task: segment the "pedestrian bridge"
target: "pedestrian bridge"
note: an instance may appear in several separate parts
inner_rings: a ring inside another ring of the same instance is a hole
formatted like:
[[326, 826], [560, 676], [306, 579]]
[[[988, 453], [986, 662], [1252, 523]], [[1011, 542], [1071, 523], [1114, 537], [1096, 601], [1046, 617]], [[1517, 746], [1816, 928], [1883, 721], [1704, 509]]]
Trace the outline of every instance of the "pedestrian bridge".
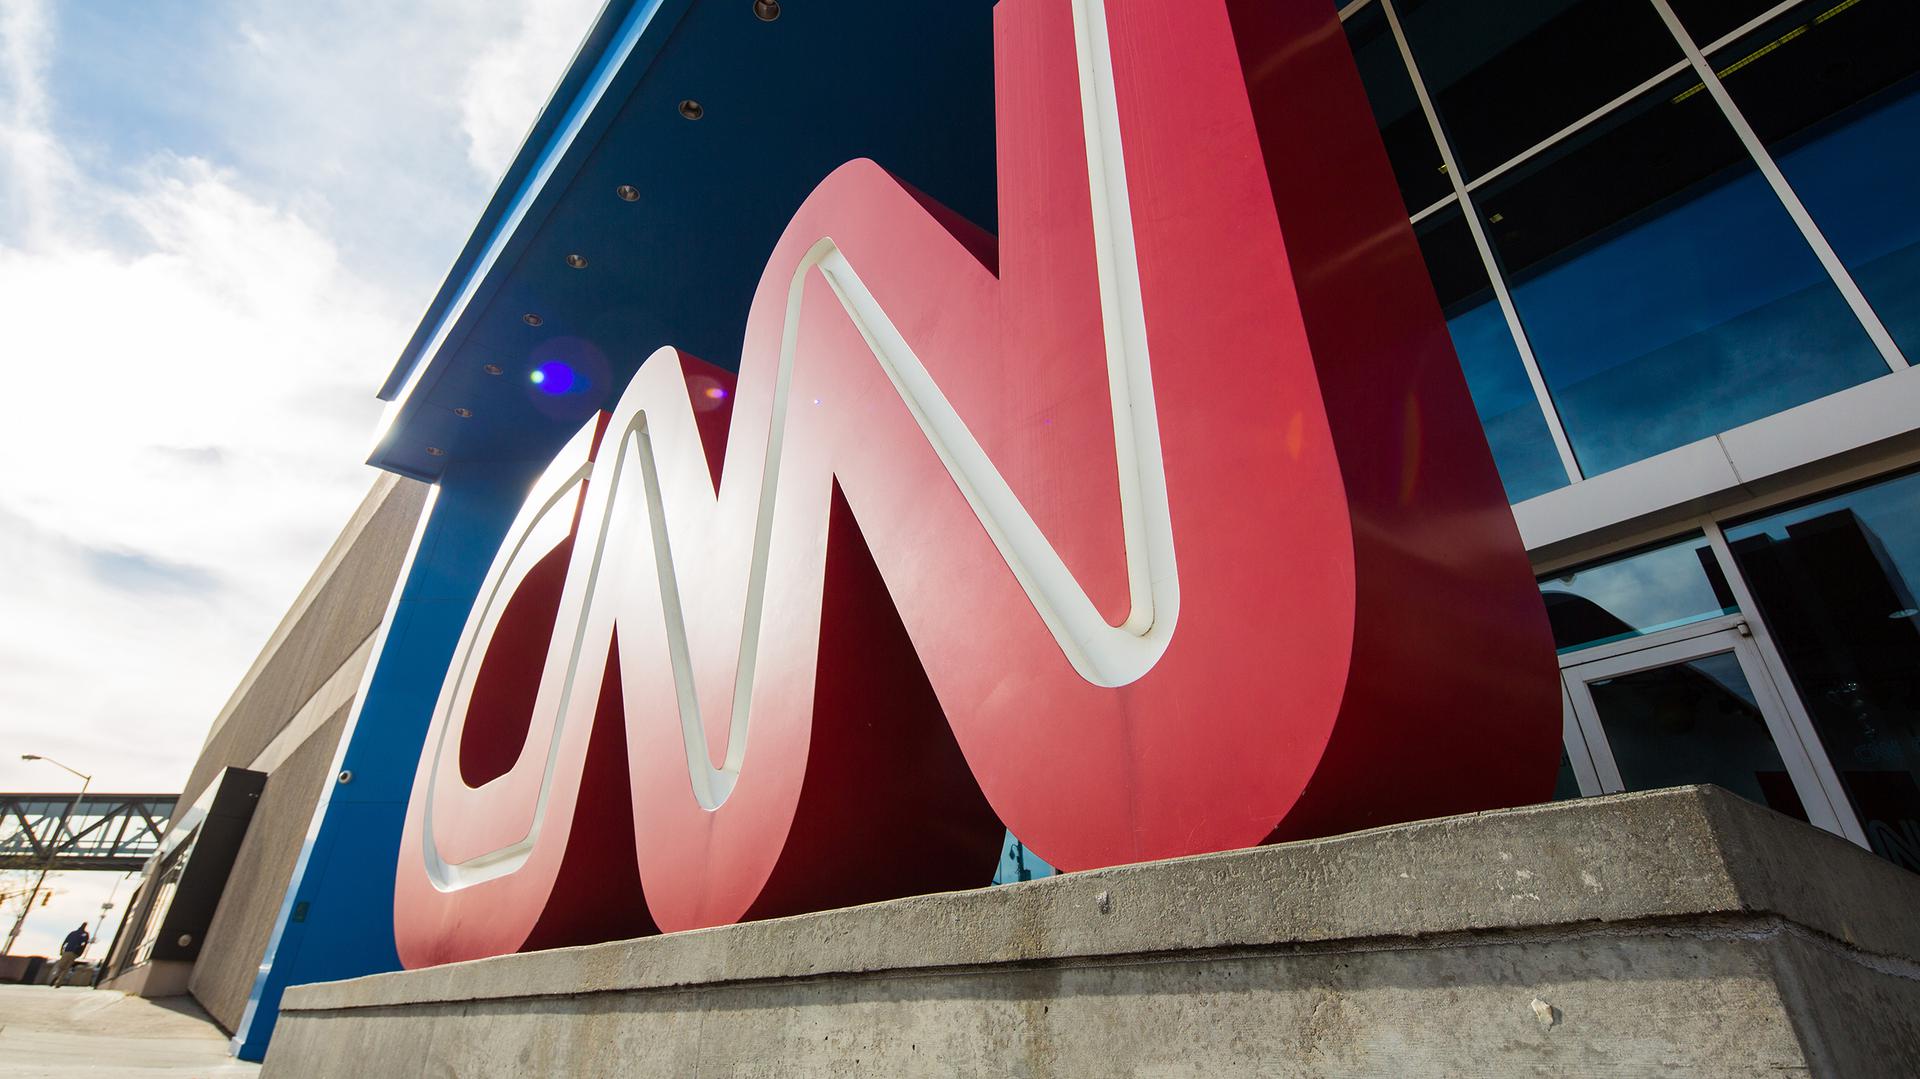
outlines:
[[159, 849], [161, 837], [180, 797], [176, 794], [89, 794], [76, 800], [72, 794], [48, 793], [0, 794], [0, 870], [37, 870], [44, 867], [54, 871], [96, 870], [119, 871], [137, 870]]

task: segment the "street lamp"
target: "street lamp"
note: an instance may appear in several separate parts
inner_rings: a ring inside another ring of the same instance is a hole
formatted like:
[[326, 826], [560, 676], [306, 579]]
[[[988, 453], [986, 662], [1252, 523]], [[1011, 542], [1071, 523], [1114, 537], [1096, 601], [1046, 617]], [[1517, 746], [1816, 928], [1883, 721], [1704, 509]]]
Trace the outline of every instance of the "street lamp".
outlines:
[[43, 761], [56, 766], [82, 779], [83, 783], [80, 791], [69, 805], [47, 847], [47, 854], [33, 887], [28, 894], [27, 899], [8, 936], [5, 947], [0, 949], [0, 955], [10, 954], [25, 921], [52, 865], [62, 836], [68, 829], [68, 824], [84, 798], [92, 777], [57, 761], [38, 754], [21, 754], [22, 761]]

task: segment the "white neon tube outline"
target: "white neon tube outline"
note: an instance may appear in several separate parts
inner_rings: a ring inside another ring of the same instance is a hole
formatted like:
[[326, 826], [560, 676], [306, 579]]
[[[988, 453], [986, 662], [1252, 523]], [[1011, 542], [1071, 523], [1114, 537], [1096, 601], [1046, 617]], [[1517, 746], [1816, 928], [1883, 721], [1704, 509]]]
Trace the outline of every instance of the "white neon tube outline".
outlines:
[[[511, 873], [529, 856], [544, 822], [566, 710], [583, 657], [585, 627], [601, 583], [607, 540], [627, 486], [621, 483], [629, 452], [641, 467], [692, 792], [708, 811], [725, 804], [744, 765], [775, 504], [807, 273], [818, 268], [1076, 672], [1098, 687], [1120, 687], [1145, 675], [1165, 653], [1178, 619], [1179, 585], [1104, 1], [1072, 0], [1076, 52], [1130, 600], [1129, 616], [1117, 627], [1106, 621], [857, 272], [830, 237], [816, 242], [792, 274], [764, 466], [725, 761], [716, 769], [708, 756], [655, 460], [644, 410], [636, 410], [614, 438], [606, 508], [595, 537], [586, 596], [576, 625], [535, 816], [526, 838], [456, 865], [443, 862], [433, 841], [433, 791], [451, 723], [441, 722], [424, 817], [429, 878], [445, 892]], [[464, 639], [456, 678], [440, 707], [451, 710], [477, 641]], [[476, 628], [495, 602], [509, 558], [496, 565]], [[572, 479], [542, 508], [535, 525], [574, 487]], [[648, 360], [671, 363], [669, 347]]]

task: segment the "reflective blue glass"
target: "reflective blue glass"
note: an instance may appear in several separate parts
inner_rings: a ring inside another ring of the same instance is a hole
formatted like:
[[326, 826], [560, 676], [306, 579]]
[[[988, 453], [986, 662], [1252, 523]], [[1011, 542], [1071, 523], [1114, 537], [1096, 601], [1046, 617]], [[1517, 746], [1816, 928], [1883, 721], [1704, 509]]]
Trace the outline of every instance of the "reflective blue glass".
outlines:
[[1920, 871], [1920, 599], [1920, 474], [1911, 474], [1726, 528], [1726, 538], [1873, 849], [1888, 859]]
[[1773, 6], [1775, 0], [1669, 0], [1670, 5], [1694, 41], [1704, 48], [1724, 35], [1731, 32], [1751, 19], [1760, 15]]
[[1572, 800], [1581, 796], [1578, 780], [1575, 774], [1568, 754], [1563, 746], [1563, 751], [1554, 791], [1550, 801]]
[[1644, 790], [1693, 783], [1712, 783], [1785, 814], [1805, 820], [1807, 815], [1740, 661], [1730, 651], [1584, 683], [1607, 737], [1608, 744], [1626, 790]]
[[1839, 6], [1824, 0], [1796, 7], [1714, 54], [1714, 65], [1727, 71], [1723, 81], [1741, 112], [1773, 154], [1784, 175], [1893, 338], [1911, 360], [1920, 354], [1920, 187], [1920, 46], [1920, 5], [1908, 0], [1859, 0]]
[[1013, 883], [1055, 875], [1056, 870], [1028, 849], [1009, 831], [1005, 836], [1002, 853], [992, 881], [995, 885]]
[[1736, 602], [1707, 540], [1698, 535], [1594, 564], [1563, 570], [1540, 579], [1539, 583], [1558, 651], [1562, 654], [1604, 643], [1646, 635], [1739, 611]]
[[1886, 365], [1712, 100], [1685, 75], [1669, 81], [1488, 186], [1480, 202], [1519, 313], [1579, 463], [1589, 477], [1886, 374]]
[[1684, 58], [1683, 53], [1650, 2], [1636, 0], [1394, 0], [1409, 46], [1465, 180], [1479, 177]]
[[1449, 331], [1509, 501], [1516, 503], [1565, 485], [1569, 482], [1505, 319], [1493, 297], [1484, 266], [1459, 209], [1450, 207], [1415, 226], [1428, 267], [1447, 318]]
[[1391, 34], [1382, 4], [1373, 3], [1355, 13], [1345, 22], [1345, 30], [1384, 145], [1410, 215], [1452, 194], [1452, 185], [1443, 168], [1443, 161], [1396, 41]]
[[1920, 87], [1903, 97], [1867, 113], [1779, 159], [1783, 171], [1854, 278], [1869, 303], [1910, 361], [1920, 356], [1920, 197], [1914, 186], [1920, 174]]
[[1568, 484], [1569, 478], [1554, 447], [1539, 404], [1527, 377], [1504, 316], [1497, 305], [1489, 300], [1448, 319], [1448, 327], [1510, 503], [1516, 503]]

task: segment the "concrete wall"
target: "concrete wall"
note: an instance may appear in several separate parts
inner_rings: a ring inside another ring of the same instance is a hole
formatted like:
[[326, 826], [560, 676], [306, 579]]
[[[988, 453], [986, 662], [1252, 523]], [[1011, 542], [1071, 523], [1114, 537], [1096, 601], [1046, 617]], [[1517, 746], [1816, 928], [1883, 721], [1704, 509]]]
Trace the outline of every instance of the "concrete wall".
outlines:
[[270, 1079], [361, 1075], [921, 1075], [1072, 1076], [1688, 1074], [1912, 1075], [1920, 1072], [1920, 880], [1834, 837], [1711, 788], [1683, 788], [1403, 825], [1349, 836], [1090, 873], [663, 937], [525, 955], [290, 989], [265, 1069]]
[[236, 858], [227, 888], [210, 924], [187, 988], [214, 1020], [230, 1034], [237, 1028], [303, 841], [311, 814], [325, 785], [332, 781], [332, 761], [351, 706], [342, 706], [279, 767], [270, 774], [251, 825]]
[[135, 996], [156, 997], [178, 996], [186, 993], [192, 965], [184, 961], [172, 960], [157, 960], [142, 964], [127, 971], [102, 987]]
[[[187, 782], [173, 823], [228, 766], [268, 772], [267, 781], [190, 975], [163, 981], [172, 993], [188, 991], [229, 1031], [239, 1022], [316, 804], [330, 779], [335, 752], [424, 504], [427, 486], [391, 475], [380, 475], [216, 719]], [[123, 931], [116, 943], [116, 961], [123, 961], [139, 933]], [[137, 967], [112, 983], [121, 989], [141, 982]]]

